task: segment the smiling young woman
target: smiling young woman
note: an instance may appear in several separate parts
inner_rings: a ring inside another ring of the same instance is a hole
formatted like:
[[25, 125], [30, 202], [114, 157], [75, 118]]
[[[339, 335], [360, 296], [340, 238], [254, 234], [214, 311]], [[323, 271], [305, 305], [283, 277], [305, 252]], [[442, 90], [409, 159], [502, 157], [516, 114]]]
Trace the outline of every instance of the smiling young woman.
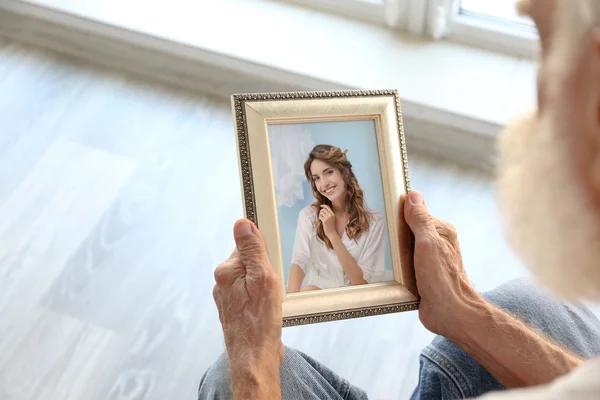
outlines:
[[[385, 221], [381, 214], [366, 207], [363, 192], [348, 160], [347, 153], [336, 146], [321, 144], [314, 147], [304, 165], [306, 178], [311, 186], [316, 202], [302, 210], [299, 215], [288, 283], [288, 293], [311, 290], [325, 289], [378, 282], [383, 278], [385, 266]], [[306, 278], [306, 285], [302, 285]]]

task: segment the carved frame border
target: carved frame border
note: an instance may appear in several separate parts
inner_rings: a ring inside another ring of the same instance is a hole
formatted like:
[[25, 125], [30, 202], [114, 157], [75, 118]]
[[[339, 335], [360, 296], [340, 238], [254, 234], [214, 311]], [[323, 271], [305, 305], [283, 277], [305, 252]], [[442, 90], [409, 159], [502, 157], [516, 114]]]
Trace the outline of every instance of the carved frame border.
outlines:
[[295, 317], [284, 318], [283, 327], [287, 327], [325, 322], [330, 322], [340, 320], [351, 319], [402, 312], [418, 310], [419, 301], [414, 302], [395, 304], [376, 307], [372, 307], [361, 309], [346, 310]]
[[[406, 145], [399, 94], [396, 89], [383, 89], [381, 90], [343, 90], [321, 91], [281, 92], [236, 94], [232, 95], [232, 104], [237, 131], [243, 193], [245, 204], [246, 217], [259, 227], [259, 223], [256, 212], [256, 205], [247, 124], [244, 106], [245, 102], [278, 101], [329, 98], [341, 98], [379, 96], [394, 96], [395, 111], [403, 166], [405, 189], [406, 193], [411, 192]], [[417, 310], [419, 305], [419, 300], [413, 302], [392, 304], [359, 309], [345, 310], [284, 318], [283, 327], [295, 326], [380, 315]]]

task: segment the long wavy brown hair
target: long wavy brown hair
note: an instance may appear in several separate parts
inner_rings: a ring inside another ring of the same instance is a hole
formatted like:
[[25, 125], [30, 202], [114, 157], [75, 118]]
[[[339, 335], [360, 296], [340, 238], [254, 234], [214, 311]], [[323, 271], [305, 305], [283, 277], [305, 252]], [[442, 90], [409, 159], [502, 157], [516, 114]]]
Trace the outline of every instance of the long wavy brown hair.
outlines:
[[313, 195], [317, 201], [311, 205], [316, 211], [316, 233], [318, 238], [325, 243], [328, 249], [333, 249], [332, 244], [325, 234], [322, 222], [319, 220], [318, 215], [322, 205], [326, 205], [332, 207], [331, 201], [321, 194], [316, 187], [311, 171], [311, 165], [314, 160], [320, 160], [339, 170], [343, 177], [347, 193], [346, 200], [346, 210], [349, 215], [349, 221], [345, 230], [349, 238], [356, 240], [360, 237], [362, 233], [368, 231], [369, 227], [369, 215], [364, 198], [364, 194], [352, 169], [352, 165], [348, 160], [346, 153], [348, 151], [343, 151], [338, 147], [324, 144], [320, 144], [313, 148], [304, 164], [305, 175], [312, 188]]

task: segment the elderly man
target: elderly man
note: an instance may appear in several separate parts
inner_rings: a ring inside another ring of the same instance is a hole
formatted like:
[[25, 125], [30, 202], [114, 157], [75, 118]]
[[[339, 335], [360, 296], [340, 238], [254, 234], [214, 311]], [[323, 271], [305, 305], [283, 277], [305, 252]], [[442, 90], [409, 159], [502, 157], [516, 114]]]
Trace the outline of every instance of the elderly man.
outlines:
[[[499, 204], [509, 242], [524, 261], [551, 290], [572, 300], [600, 299], [600, 98], [600, 0], [531, 0], [520, 2], [521, 10], [533, 18], [540, 34], [542, 55], [538, 81], [538, 110], [507, 128], [500, 141], [501, 154], [498, 175]], [[600, 399], [600, 358], [594, 360], [600, 353], [600, 322], [582, 307], [558, 301], [543, 289], [523, 281], [510, 282], [490, 293], [480, 295], [471, 287], [463, 269], [459, 247], [453, 227], [429, 214], [422, 196], [414, 191], [402, 202], [405, 218], [415, 236], [415, 269], [421, 300], [418, 317], [426, 328], [439, 335], [422, 353], [419, 383], [412, 398], [470, 398], [480, 396], [489, 399]], [[216, 285], [214, 293], [224, 333], [227, 353], [208, 370], [200, 383], [199, 398], [274, 399], [365, 399], [366, 394], [308, 356], [282, 345], [282, 291], [280, 283], [268, 260], [260, 232], [245, 219], [233, 226], [237, 250], [215, 270]]]

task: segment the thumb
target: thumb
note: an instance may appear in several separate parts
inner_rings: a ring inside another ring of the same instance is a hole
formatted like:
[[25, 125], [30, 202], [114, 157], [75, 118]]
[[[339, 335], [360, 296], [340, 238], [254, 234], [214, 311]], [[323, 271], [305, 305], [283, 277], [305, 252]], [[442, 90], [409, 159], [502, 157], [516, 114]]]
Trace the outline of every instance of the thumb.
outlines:
[[404, 212], [406, 221], [416, 238], [418, 238], [431, 233], [435, 228], [433, 220], [426, 207], [424, 199], [420, 192], [415, 191], [411, 191], [407, 197], [409, 198], [405, 202]]
[[266, 250], [262, 236], [252, 222], [246, 219], [241, 219], [236, 222], [234, 226], [234, 235], [237, 251], [240, 259], [246, 268], [247, 272], [251, 273], [258, 269], [262, 269], [267, 267], [266, 262], [268, 258], [266, 254]]

